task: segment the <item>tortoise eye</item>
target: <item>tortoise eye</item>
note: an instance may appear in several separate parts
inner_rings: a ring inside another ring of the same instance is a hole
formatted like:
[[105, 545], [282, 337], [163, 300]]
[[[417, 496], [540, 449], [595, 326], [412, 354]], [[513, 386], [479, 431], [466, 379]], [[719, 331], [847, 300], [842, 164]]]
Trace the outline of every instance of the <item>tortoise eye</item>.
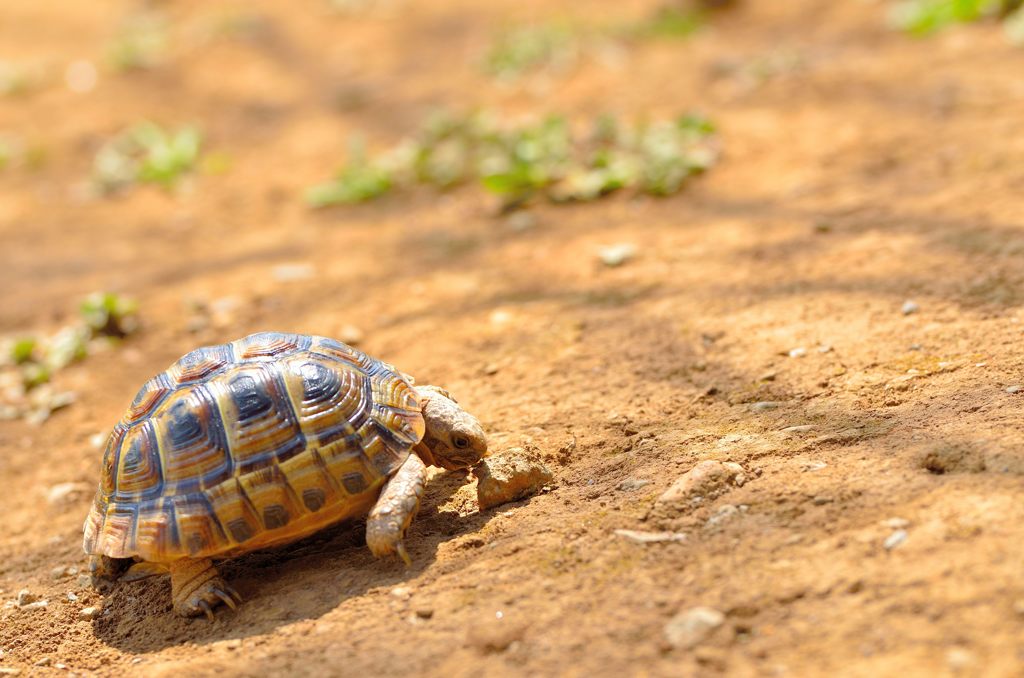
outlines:
[[460, 435], [455, 435], [452, 439], [453, 444], [456, 448], [461, 449], [465, 449], [470, 447], [470, 442], [468, 438], [464, 436]]

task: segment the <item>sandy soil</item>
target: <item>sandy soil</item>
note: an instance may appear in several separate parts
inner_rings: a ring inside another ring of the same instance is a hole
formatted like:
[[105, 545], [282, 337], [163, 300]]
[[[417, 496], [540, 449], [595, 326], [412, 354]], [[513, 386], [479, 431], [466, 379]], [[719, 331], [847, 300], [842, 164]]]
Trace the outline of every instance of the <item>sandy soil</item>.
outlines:
[[[887, 31], [881, 2], [746, 3], [691, 40], [630, 44], [618, 65], [586, 61], [561, 81], [495, 85], [476, 66], [496, 30], [511, 21], [595, 15], [586, 2], [394, 2], [391, 10], [351, 17], [328, 13], [321, 2], [166, 2], [179, 44], [168, 63], [148, 72], [118, 75], [102, 70], [95, 90], [75, 95], [61, 81], [69, 62], [98, 59], [133, 4], [8, 0], [0, 11], [0, 58], [40, 64], [52, 79], [21, 98], [0, 99], [0, 132], [16, 133], [38, 149], [39, 163], [0, 172], [1, 333], [52, 330], [68, 320], [81, 296], [97, 288], [127, 292], [141, 301], [143, 330], [114, 352], [93, 356], [58, 375], [79, 400], [40, 426], [0, 422], [0, 598], [11, 601], [23, 587], [51, 602], [42, 611], [0, 607], [0, 665], [34, 675], [653, 675], [1021, 675], [1024, 670], [1024, 395], [1006, 389], [1023, 382], [1024, 184], [1024, 52], [1008, 47], [995, 27], [966, 27], [921, 42]], [[531, 499], [479, 513], [471, 481], [437, 475], [408, 542], [415, 566], [374, 562], [357, 526], [342, 526], [296, 545], [236, 559], [224, 569], [247, 603], [209, 623], [174, 616], [165, 579], [125, 583], [104, 598], [54, 568], [85, 565], [80, 536], [89, 492], [48, 504], [47, 490], [60, 482], [96, 483], [99, 455], [89, 439], [113, 426], [141, 382], [193, 347], [267, 329], [337, 335], [349, 324], [366, 334], [361, 347], [427, 382], [444, 384], [481, 418], [498, 448], [529, 443], [547, 455], [557, 487]], [[677, 197], [661, 200], [617, 196], [587, 205], [535, 207], [532, 228], [514, 229], [478, 189], [398, 195], [368, 206], [311, 213], [298, 197], [336, 167], [354, 130], [382, 146], [402, 137], [432, 108], [481, 106], [511, 114], [557, 111], [581, 120], [596, 111], [661, 117], [699, 108], [719, 122], [724, 153], [720, 165]], [[80, 187], [101, 141], [141, 118], [202, 125], [210, 149], [229, 155], [232, 167], [175, 196], [144, 187], [113, 199], [84, 199]], [[659, 530], [647, 516], [659, 494], [700, 460], [739, 462], [749, 481], [668, 521], [687, 541], [640, 545], [615, 534], [616, 529]], [[662, 631], [673, 615], [701, 605], [723, 612], [724, 622], [693, 649], [672, 648]], [[597, 263], [596, 248], [625, 240], [639, 247], [638, 259], [613, 270]], [[743, 76], [743, 69], [784, 52], [799, 58], [760, 82]], [[198, 298], [231, 310], [197, 329], [189, 305]], [[201, 37], [243, 8], [253, 20], [237, 35]], [[642, 16], [652, 2], [604, 3], [608, 21]], [[313, 266], [313, 278], [279, 282], [272, 271], [290, 263]], [[103, 605], [96, 621], [77, 620], [84, 605]]]

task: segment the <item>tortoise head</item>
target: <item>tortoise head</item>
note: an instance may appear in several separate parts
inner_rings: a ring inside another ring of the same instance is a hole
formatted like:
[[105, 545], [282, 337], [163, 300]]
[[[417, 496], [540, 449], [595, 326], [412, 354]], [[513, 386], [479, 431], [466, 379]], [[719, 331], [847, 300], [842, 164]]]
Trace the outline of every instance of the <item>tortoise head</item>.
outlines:
[[487, 454], [487, 440], [479, 421], [457, 404], [447, 391], [433, 386], [416, 387], [421, 403], [426, 428], [424, 437], [417, 449], [424, 462], [451, 470], [466, 469], [478, 463]]

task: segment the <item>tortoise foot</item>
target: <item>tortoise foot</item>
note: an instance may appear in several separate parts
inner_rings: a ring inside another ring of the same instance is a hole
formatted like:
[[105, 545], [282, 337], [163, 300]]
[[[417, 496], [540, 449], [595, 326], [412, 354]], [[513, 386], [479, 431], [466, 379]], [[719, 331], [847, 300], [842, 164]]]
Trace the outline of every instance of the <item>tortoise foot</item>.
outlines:
[[173, 599], [175, 612], [182, 616], [193, 617], [204, 615], [210, 620], [214, 620], [214, 609], [222, 604], [235, 610], [242, 599], [240, 595], [222, 579], [210, 560], [189, 560], [173, 562], [170, 567]]
[[95, 555], [90, 558], [89, 569], [92, 587], [101, 593], [108, 593], [117, 579], [135, 562], [131, 559], [112, 558], [102, 555]]

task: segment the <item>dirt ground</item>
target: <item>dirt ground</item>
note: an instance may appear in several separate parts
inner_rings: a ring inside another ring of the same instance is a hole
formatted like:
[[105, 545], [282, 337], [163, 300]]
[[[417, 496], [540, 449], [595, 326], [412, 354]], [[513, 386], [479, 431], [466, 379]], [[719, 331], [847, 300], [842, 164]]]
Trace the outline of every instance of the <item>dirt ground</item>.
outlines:
[[[62, 84], [63, 69], [74, 60], [97, 60], [134, 4], [7, 0], [0, 11], [0, 58], [40, 64], [58, 74], [52, 83], [17, 98], [0, 99], [0, 132], [18, 134], [38, 149], [37, 164], [0, 171], [0, 334], [53, 330], [69, 319], [82, 295], [100, 288], [130, 294], [141, 302], [142, 330], [117, 349], [73, 365], [56, 377], [78, 400], [40, 426], [0, 421], [0, 598], [9, 602], [24, 587], [50, 602], [44, 610], [0, 609], [0, 665], [28, 675], [792, 675], [1024, 675], [1024, 399], [1021, 347], [1024, 315], [1024, 52], [1009, 47], [995, 26], [970, 26], [918, 41], [886, 29], [884, 2], [744, 3], [689, 40], [630, 43], [614, 64], [588, 60], [551, 83], [496, 84], [477, 67], [498, 29], [510, 23], [557, 18], [624, 20], [649, 13], [656, 3], [405, 1], [364, 14], [330, 14], [321, 2], [158, 2], [184, 37], [168, 62], [144, 73], [100, 73], [95, 89], [78, 95]], [[373, 561], [358, 526], [341, 526], [295, 545], [234, 560], [224, 570], [247, 602], [209, 622], [175, 617], [165, 578], [121, 584], [105, 598], [53, 568], [86, 566], [80, 539], [90, 491], [50, 504], [46, 492], [57, 483], [96, 484], [100, 454], [90, 439], [111, 429], [142, 382], [194, 347], [269, 329], [339, 336], [351, 324], [364, 333], [360, 347], [427, 382], [444, 384], [483, 421], [496, 449], [529, 443], [545, 454], [557, 480], [550, 492], [484, 512], [476, 510], [473, 480], [437, 474], [409, 537], [414, 567]], [[559, 112], [581, 120], [601, 110], [630, 118], [703, 110], [719, 124], [723, 156], [711, 172], [668, 200], [618, 195], [586, 205], [536, 205], [531, 226], [495, 214], [494, 203], [477, 188], [398, 194], [368, 205], [311, 213], [300, 195], [339, 165], [350, 133], [361, 130], [375, 147], [395, 142], [439, 105], [462, 111], [479, 106], [509, 114]], [[179, 195], [144, 186], [112, 199], [87, 199], [79, 188], [103, 139], [143, 118], [202, 125], [208, 147], [232, 159], [227, 172], [203, 175]], [[636, 544], [615, 529], [656, 530], [648, 511], [674, 480], [706, 458], [742, 464], [748, 482], [669, 521], [683, 542]], [[672, 648], [663, 631], [672, 616], [694, 607], [714, 607], [725, 621], [693, 649]], [[635, 243], [639, 256], [619, 268], [600, 266], [596, 249], [617, 242]], [[199, 39], [203, 29], [235, 15], [251, 19], [238, 35]], [[203, 327], [193, 321], [196, 299], [223, 310]], [[796, 56], [759, 79], [748, 72], [781, 53]], [[275, 269], [311, 265], [313, 277], [281, 281]], [[77, 620], [84, 605], [103, 605], [97, 620]]]

